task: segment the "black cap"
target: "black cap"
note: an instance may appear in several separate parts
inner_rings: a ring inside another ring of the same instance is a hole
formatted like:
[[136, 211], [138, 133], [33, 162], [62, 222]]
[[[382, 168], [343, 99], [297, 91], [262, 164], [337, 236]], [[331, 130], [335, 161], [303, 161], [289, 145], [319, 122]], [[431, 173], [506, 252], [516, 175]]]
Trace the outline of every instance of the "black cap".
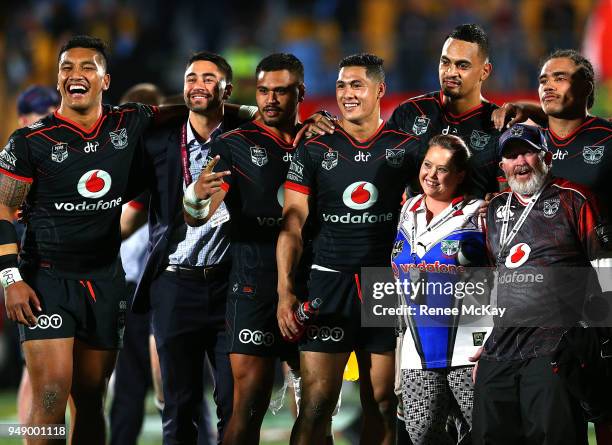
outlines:
[[548, 151], [547, 144], [543, 133], [539, 127], [522, 124], [515, 124], [501, 135], [499, 142], [499, 155], [501, 156], [509, 141], [518, 140], [527, 144], [539, 151]]
[[47, 87], [35, 85], [28, 88], [22, 93], [19, 96], [17, 100], [17, 108], [19, 116], [31, 113], [35, 113], [43, 115], [48, 114], [49, 107], [57, 107], [60, 101], [58, 93], [54, 89]]

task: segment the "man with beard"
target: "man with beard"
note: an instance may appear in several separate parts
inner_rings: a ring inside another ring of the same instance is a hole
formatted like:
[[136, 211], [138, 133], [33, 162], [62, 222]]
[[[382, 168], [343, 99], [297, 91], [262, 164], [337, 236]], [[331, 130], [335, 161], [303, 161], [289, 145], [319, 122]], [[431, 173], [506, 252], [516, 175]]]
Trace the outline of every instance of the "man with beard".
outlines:
[[565, 382], [553, 371], [551, 360], [564, 332], [582, 319], [582, 309], [587, 293], [587, 277], [592, 276], [590, 262], [601, 251], [596, 229], [599, 213], [593, 196], [587, 189], [564, 179], [553, 177], [549, 171], [553, 153], [547, 150], [544, 135], [537, 127], [518, 124], [505, 131], [500, 139], [501, 166], [511, 189], [491, 199], [487, 216], [487, 244], [498, 270], [497, 305], [508, 309], [503, 318], [498, 319], [481, 355], [476, 378], [472, 436], [475, 443], [528, 443], [587, 444], [586, 425], [579, 403], [569, 392]]
[[[542, 122], [549, 149], [552, 153], [552, 161], [557, 174], [572, 181], [590, 188], [602, 205], [602, 212], [609, 217], [612, 206], [612, 189], [609, 184], [609, 173], [612, 168], [612, 156], [610, 149], [606, 149], [612, 138], [612, 122], [590, 115], [589, 110], [593, 107], [595, 87], [594, 71], [590, 61], [575, 50], [557, 50], [546, 58], [540, 71], [538, 92], [540, 99], [540, 105], [525, 103], [507, 103], [494, 113], [495, 124], [499, 128], [506, 124], [523, 121], [528, 118]], [[600, 275], [607, 277], [603, 280], [604, 290], [609, 291], [612, 262], [608, 257], [595, 262]], [[597, 422], [596, 427], [598, 440], [605, 440], [612, 444], [612, 434], [609, 427]], [[543, 113], [543, 119], [539, 116]]]
[[[187, 222], [194, 225], [229, 219], [221, 213], [224, 202], [229, 210], [231, 218], [232, 261], [226, 318], [231, 366], [235, 385], [233, 414], [224, 439], [224, 444], [257, 444], [263, 419], [270, 401], [276, 358], [286, 359], [295, 354], [295, 346], [283, 341], [276, 319], [278, 296], [276, 290], [277, 279], [276, 244], [281, 225], [284, 196], [284, 183], [295, 151], [293, 140], [301, 126], [298, 120], [298, 107], [304, 96], [304, 69], [301, 62], [293, 55], [280, 53], [267, 56], [256, 67], [256, 102], [263, 121], [252, 122], [220, 137], [214, 142], [211, 151], [213, 158], [196, 183], [186, 190], [184, 201]], [[305, 290], [297, 288], [296, 292], [305, 296]], [[298, 283], [305, 283], [304, 277], [298, 277]]]
[[228, 213], [223, 205], [219, 210], [220, 218], [196, 229], [183, 223], [181, 199], [186, 187], [193, 183], [203, 166], [213, 140], [226, 130], [235, 128], [239, 124], [224, 113], [224, 103], [232, 92], [232, 71], [225, 59], [213, 53], [198, 52], [189, 59], [184, 78], [184, 100], [189, 110], [188, 120], [150, 130], [145, 138], [146, 172], [151, 171], [149, 218], [150, 234], [150, 253], [134, 298], [133, 310], [137, 312], [152, 309], [152, 325], [161, 367], [164, 402], [163, 414], [164, 444], [181, 444], [206, 443], [208, 439], [197, 432], [207, 431], [204, 427], [198, 428], [203, 397], [203, 373], [208, 361], [212, 367], [215, 384], [214, 395], [219, 420], [217, 437], [220, 442], [232, 411], [232, 380], [225, 333], [225, 305], [229, 268], [229, 240], [223, 218]]

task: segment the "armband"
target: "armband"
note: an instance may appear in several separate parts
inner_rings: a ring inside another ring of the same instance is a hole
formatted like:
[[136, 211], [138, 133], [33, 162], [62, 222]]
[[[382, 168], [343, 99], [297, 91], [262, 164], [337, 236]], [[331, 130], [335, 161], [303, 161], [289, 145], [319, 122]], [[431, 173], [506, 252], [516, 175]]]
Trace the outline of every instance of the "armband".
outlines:
[[0, 270], [17, 267], [17, 234], [14, 225], [10, 221], [4, 220], [0, 220]]

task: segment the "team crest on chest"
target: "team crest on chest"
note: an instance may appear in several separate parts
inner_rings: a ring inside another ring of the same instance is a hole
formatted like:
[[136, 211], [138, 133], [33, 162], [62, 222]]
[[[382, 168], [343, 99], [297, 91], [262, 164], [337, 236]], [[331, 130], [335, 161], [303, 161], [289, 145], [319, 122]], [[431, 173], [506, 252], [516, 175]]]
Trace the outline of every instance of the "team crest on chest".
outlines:
[[424, 116], [419, 116], [415, 118], [412, 129], [413, 133], [417, 136], [424, 134], [427, 131], [429, 123], [430, 123], [430, 119]]
[[57, 144], [52, 146], [51, 151], [51, 160], [55, 162], [60, 163], [64, 161], [68, 156], [67, 145], [67, 143], [59, 143]]
[[338, 162], [338, 152], [333, 150], [329, 150], [323, 154], [323, 159], [321, 163], [322, 168], [329, 171], [330, 170], [337, 166]]
[[583, 146], [583, 156], [585, 163], [590, 164], [596, 164], [600, 162], [603, 156], [604, 152], [604, 146]]
[[386, 149], [386, 155], [385, 153], [386, 160], [388, 165], [392, 167], [397, 168], [401, 167], [403, 163], [405, 154], [405, 149]]
[[477, 130], [473, 130], [470, 139], [470, 144], [473, 149], [478, 151], [484, 149], [488, 143], [491, 137], [490, 135], [484, 132]]
[[441, 244], [441, 248], [442, 252], [445, 256], [452, 256], [456, 255], [459, 251], [460, 244], [459, 240], [442, 240]]
[[559, 208], [560, 203], [560, 199], [549, 199], [551, 200], [547, 200], [543, 201], [543, 208], [544, 216], [548, 218], [551, 218], [555, 216]]
[[252, 163], [258, 166], [258, 167], [262, 167], [268, 163], [268, 158], [266, 149], [258, 146], [250, 146], [251, 159]]
[[128, 144], [128, 137], [126, 127], [121, 129], [113, 132], [109, 132], [109, 135], [111, 142], [116, 149], [124, 149]]

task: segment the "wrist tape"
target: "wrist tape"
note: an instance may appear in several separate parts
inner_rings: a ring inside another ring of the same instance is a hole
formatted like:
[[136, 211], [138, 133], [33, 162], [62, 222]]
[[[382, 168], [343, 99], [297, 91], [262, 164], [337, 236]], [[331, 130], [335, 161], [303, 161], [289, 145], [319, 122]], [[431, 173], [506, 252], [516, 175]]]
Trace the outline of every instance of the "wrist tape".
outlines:
[[0, 283], [4, 289], [11, 285], [15, 283], [23, 280], [17, 267], [9, 267], [11, 268], [6, 268], [0, 271]]
[[208, 216], [211, 202], [211, 198], [204, 199], [202, 200], [198, 199], [195, 193], [195, 183], [191, 183], [187, 188], [184, 195], [183, 200], [183, 206], [186, 213], [193, 217], [197, 219], [204, 219]]

